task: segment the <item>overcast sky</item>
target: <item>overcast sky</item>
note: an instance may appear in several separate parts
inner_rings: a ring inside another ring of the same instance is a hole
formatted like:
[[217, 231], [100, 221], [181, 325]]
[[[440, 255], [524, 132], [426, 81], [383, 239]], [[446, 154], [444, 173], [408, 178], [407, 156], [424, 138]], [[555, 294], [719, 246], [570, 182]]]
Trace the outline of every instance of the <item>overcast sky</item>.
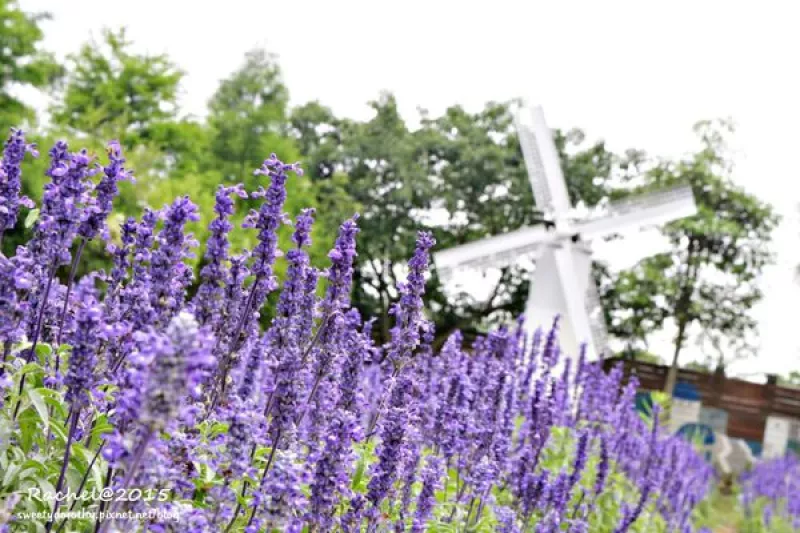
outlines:
[[401, 2], [269, 0], [184, 1], [20, 0], [26, 10], [51, 12], [55, 18], [45, 26], [46, 45], [63, 57], [104, 27], [127, 26], [137, 49], [155, 53], [166, 52], [186, 73], [181, 100], [185, 112], [201, 115], [219, 80], [239, 66], [246, 51], [260, 45], [278, 54], [294, 105], [316, 98], [342, 116], [369, 118], [367, 103], [385, 89], [395, 93], [405, 114], [412, 119], [418, 105], [436, 113], [455, 103], [477, 111], [486, 101], [521, 97], [543, 105], [551, 127], [582, 127], [591, 138], [603, 137], [613, 149], [642, 148], [655, 155], [676, 156], [696, 147], [690, 126], [702, 118], [732, 117], [739, 127], [735, 140], [738, 183], [777, 207], [786, 219], [774, 238], [779, 263], [768, 271], [761, 283], [767, 299], [756, 311], [761, 325], [762, 348], [759, 360], [735, 365], [736, 373], [800, 369], [800, 337], [797, 333], [800, 290], [793, 280], [792, 266], [799, 261], [800, 226], [795, 213], [799, 198], [796, 126], [800, 124], [797, 5], [792, 2], [659, 2], [585, 2], [405, 0]]

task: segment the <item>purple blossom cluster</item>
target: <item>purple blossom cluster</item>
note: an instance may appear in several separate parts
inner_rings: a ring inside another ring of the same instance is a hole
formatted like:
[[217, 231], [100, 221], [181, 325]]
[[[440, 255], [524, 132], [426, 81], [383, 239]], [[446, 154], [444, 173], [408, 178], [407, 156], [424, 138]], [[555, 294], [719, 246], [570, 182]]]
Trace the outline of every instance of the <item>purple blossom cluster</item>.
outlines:
[[[156, 509], [180, 514], [179, 521], [97, 522], [93, 530], [220, 532], [294, 531], [321, 532], [462, 530], [501, 531], [692, 531], [691, 514], [708, 487], [711, 470], [687, 443], [662, 431], [658, 413], [646, 420], [634, 409], [635, 377], [625, 381], [620, 367], [606, 374], [598, 364], [560, 353], [557, 318], [549, 330], [528, 337], [523, 319], [468, 340], [456, 330], [439, 349], [423, 303], [434, 236], [420, 231], [392, 312], [391, 341], [380, 347], [373, 342], [372, 323], [351, 306], [350, 294], [356, 269], [358, 216], [343, 222], [322, 271], [309, 258], [315, 210], [303, 209], [292, 222], [284, 210], [287, 179], [301, 171], [272, 155], [256, 173], [268, 182], [265, 190], [247, 191], [240, 185], [219, 188], [195, 296], [188, 296], [195, 277], [187, 260], [198, 246], [185, 227], [198, 219], [198, 210], [188, 197], [122, 222], [118, 240], [107, 244], [112, 269], [62, 283], [58, 268], [80, 261], [81, 243], [96, 237], [110, 240], [107, 226], [119, 180], [130, 178], [118, 143], [109, 144], [109, 165], [100, 168], [86, 152], [69, 153], [64, 142], [51, 149], [50, 177], [31, 241], [10, 258], [0, 257], [0, 338], [4, 351], [2, 370], [23, 373], [38, 344], [66, 344], [66, 358], [51, 357], [43, 367], [55, 395], [63, 393], [70, 412], [50, 422], [65, 424], [66, 443], [57, 489], [82, 477], [67, 474], [72, 444], [81, 440], [105, 476], [91, 476], [89, 466], [75, 490], [153, 487], [169, 490], [168, 501], [89, 503], [107, 511]], [[32, 150], [15, 130], [4, 155], [1, 207], [19, 205], [19, 154]], [[256, 231], [256, 247], [230, 255], [231, 231]], [[234, 228], [235, 197], [261, 201], [240, 229]], [[282, 289], [268, 327], [259, 325], [269, 293]], [[278, 248], [280, 231], [293, 224], [292, 245], [283, 255]], [[274, 272], [279, 256], [288, 265], [281, 284]], [[18, 403], [11, 417], [17, 420], [20, 394], [5, 390]], [[17, 377], [21, 394], [26, 388], [24, 374]], [[46, 532], [62, 525], [47, 523]]]
[[782, 458], [767, 460], [759, 462], [750, 470], [741, 475], [740, 481], [741, 485], [740, 498], [748, 521], [763, 525], [768, 530], [777, 529], [777, 522], [783, 522], [787, 528], [794, 530], [800, 529], [800, 460], [797, 455], [788, 454]]
[[34, 203], [26, 197], [20, 195], [22, 186], [21, 177], [21, 165], [25, 155], [29, 152], [34, 158], [39, 155], [34, 144], [27, 143], [23, 131], [19, 130], [12, 130], [11, 135], [5, 143], [2, 162], [0, 162], [0, 243], [5, 232], [14, 228], [17, 222], [20, 206], [32, 208]]

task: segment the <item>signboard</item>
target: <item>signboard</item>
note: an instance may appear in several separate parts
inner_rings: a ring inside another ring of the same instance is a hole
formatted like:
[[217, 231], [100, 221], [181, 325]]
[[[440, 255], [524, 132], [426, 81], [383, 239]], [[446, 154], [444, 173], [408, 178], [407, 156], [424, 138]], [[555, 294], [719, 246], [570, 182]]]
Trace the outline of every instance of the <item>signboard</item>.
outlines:
[[673, 398], [671, 411], [670, 424], [670, 432], [674, 434], [683, 426], [687, 424], [696, 424], [699, 422], [701, 407], [701, 402], [693, 400], [689, 400], [678, 398]]
[[768, 416], [766, 421], [762, 453], [762, 458], [767, 459], [782, 457], [786, 454], [791, 426], [791, 420], [786, 418], [772, 416]]
[[727, 435], [728, 413], [726, 410], [717, 408], [703, 406], [700, 411], [699, 420], [700, 424], [709, 426], [713, 430], [715, 434], [722, 435]]
[[791, 420], [789, 436], [789, 440], [795, 442], [800, 443], [800, 418]]

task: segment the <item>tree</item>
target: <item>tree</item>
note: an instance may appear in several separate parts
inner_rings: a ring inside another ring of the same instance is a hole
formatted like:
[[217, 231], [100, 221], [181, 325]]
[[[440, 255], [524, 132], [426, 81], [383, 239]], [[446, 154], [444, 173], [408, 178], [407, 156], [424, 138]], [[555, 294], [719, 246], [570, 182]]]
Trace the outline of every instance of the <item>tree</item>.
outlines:
[[680, 355], [695, 325], [703, 331], [700, 341], [714, 348], [722, 365], [727, 352], [741, 353], [749, 350], [757, 327], [749, 311], [762, 296], [755, 282], [762, 268], [773, 259], [769, 247], [772, 231], [779, 220], [772, 208], [735, 185], [731, 178], [732, 165], [726, 155], [726, 136], [734, 131], [729, 123], [721, 122], [700, 122], [695, 127], [703, 148], [688, 158], [677, 162], [663, 161], [645, 174], [645, 189], [689, 183], [693, 189], [699, 212], [696, 216], [671, 223], [662, 230], [671, 243], [671, 251], [645, 259], [632, 269], [621, 273], [610, 290], [604, 291], [603, 302], [612, 317], [612, 327], [642, 339], [672, 320], [676, 329], [671, 366], [665, 389], [669, 393], [674, 387]]
[[796, 388], [800, 388], [800, 371], [790, 371], [787, 375], [778, 377], [778, 385], [786, 387]]
[[[341, 119], [316, 102], [294, 109], [291, 120], [293, 137], [301, 148], [314, 182], [362, 207], [359, 265], [353, 300], [365, 314], [383, 316], [393, 298], [399, 267], [412, 251], [413, 233], [422, 228], [433, 229], [440, 249], [508, 231], [534, 222], [537, 216], [511, 114], [512, 103], [490, 103], [475, 114], [455, 105], [438, 118], [422, 112], [421, 128], [411, 131], [399, 114], [394, 96], [385, 94], [371, 104], [376, 115], [365, 124]], [[459, 294], [446, 294], [435, 275], [428, 287], [427, 298], [437, 327], [437, 343], [458, 327], [468, 334], [478, 333], [490, 324], [507, 319], [524, 311], [529, 278], [519, 266], [504, 268], [498, 281], [493, 280], [488, 301], [477, 301], [467, 290]], [[563, 135], [556, 131], [556, 142], [561, 150], [572, 200], [593, 204], [603, 197], [620, 159], [607, 151], [602, 143], [586, 143], [583, 134], [576, 130]], [[386, 340], [390, 323], [374, 328], [380, 340]]]
[[354, 280], [353, 302], [365, 314], [381, 317], [375, 331], [381, 340], [389, 339], [390, 318], [384, 316], [397, 296], [394, 291], [400, 276], [397, 266], [403, 264], [413, 251], [416, 231], [429, 226], [420, 217], [420, 212], [430, 207], [433, 195], [424, 164], [414, 137], [399, 113], [395, 99], [390, 94], [384, 94], [377, 100], [369, 103], [376, 113], [371, 120], [362, 123], [350, 121], [341, 122], [342, 147], [339, 171], [347, 177], [342, 183], [344, 193], [360, 208], [360, 223], [361, 233], [358, 245], [358, 267]]
[[[255, 49], [246, 54], [242, 65], [221, 83], [209, 102], [208, 127], [208, 154], [200, 168], [207, 173], [213, 173], [215, 182], [244, 183], [247, 191], [254, 191], [264, 184], [263, 178], [252, 174], [271, 153], [276, 153], [282, 160], [291, 162], [301, 160], [296, 138], [292, 136], [289, 118], [289, 92], [283, 82], [281, 70], [274, 56], [262, 49]], [[293, 177], [287, 183], [288, 196], [285, 209], [290, 216], [296, 216], [303, 207], [318, 207], [310, 256], [315, 266], [328, 266], [327, 254], [334, 241], [338, 226], [347, 218], [353, 215], [357, 208], [351, 204], [348, 209], [327, 210], [327, 205], [347, 205], [347, 201], [338, 202], [336, 195], [323, 195], [320, 188], [309, 176]], [[254, 232], [239, 232], [232, 239], [233, 249], [250, 248], [256, 244]], [[283, 248], [291, 246], [289, 239], [291, 231], [286, 228], [279, 234]], [[259, 201], [250, 199], [242, 202], [245, 206], [257, 207]], [[279, 262], [275, 269], [282, 276], [285, 263]], [[306, 161], [302, 161], [304, 170], [309, 171]], [[241, 215], [236, 215], [234, 223], [240, 222]], [[209, 198], [209, 207], [214, 199]]]
[[681, 366], [685, 369], [711, 374], [713, 371], [713, 363], [709, 360], [704, 361], [693, 361]]
[[629, 347], [617, 353], [617, 355], [630, 360], [638, 361], [658, 365], [664, 364], [663, 359], [658, 355], [648, 351], [634, 348], [629, 346]]
[[31, 14], [22, 11], [15, 0], [0, 0], [0, 129], [4, 136], [10, 126], [19, 126], [24, 121], [31, 121], [35, 116], [34, 110], [13, 94], [15, 89], [20, 86], [44, 89], [51, 87], [62, 73], [62, 68], [51, 54], [40, 49], [43, 33], [39, 24], [50, 17], [46, 14]]
[[286, 119], [288, 114], [289, 93], [282, 80], [280, 68], [274, 57], [261, 48], [246, 53], [244, 64], [229, 77], [222, 81], [209, 103], [208, 123], [212, 130], [211, 149], [226, 178], [233, 181], [244, 182], [251, 180], [252, 170], [259, 167], [266, 156], [273, 151], [285, 160], [293, 160], [300, 156], [287, 133]]
[[154, 140], [154, 131], [159, 125], [174, 119], [178, 111], [177, 92], [183, 74], [166, 55], [140, 55], [133, 53], [124, 28], [117, 31], [105, 30], [102, 34], [102, 41], [86, 43], [77, 54], [70, 56], [65, 88], [60, 100], [52, 107], [53, 121], [71, 131], [86, 133], [95, 138], [117, 138], [128, 148]]

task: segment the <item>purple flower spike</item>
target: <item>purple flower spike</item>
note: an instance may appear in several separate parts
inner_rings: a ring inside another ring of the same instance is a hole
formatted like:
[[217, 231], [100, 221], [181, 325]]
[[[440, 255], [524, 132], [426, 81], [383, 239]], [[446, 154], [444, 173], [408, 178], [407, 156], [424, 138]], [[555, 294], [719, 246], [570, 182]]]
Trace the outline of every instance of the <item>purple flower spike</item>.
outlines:
[[418, 498], [415, 518], [411, 529], [412, 533], [421, 533], [426, 530], [426, 524], [432, 513], [435, 502], [435, 492], [439, 487], [442, 474], [442, 460], [438, 457], [432, 456], [428, 458], [427, 463], [423, 470], [422, 477], [422, 488]]
[[408, 263], [409, 271], [406, 282], [400, 285], [398, 289], [401, 295], [400, 301], [393, 306], [390, 312], [394, 315], [397, 324], [392, 330], [392, 340], [388, 355], [389, 360], [396, 366], [400, 366], [404, 364], [420, 344], [422, 332], [430, 330], [433, 326], [423, 318], [423, 310], [424, 306], [422, 298], [425, 291], [425, 275], [428, 270], [430, 249], [435, 245], [435, 240], [429, 232], [419, 232], [415, 251]]
[[183, 305], [186, 290], [193, 278], [193, 271], [183, 260], [192, 256], [191, 249], [197, 244], [192, 237], [185, 234], [184, 228], [187, 223], [199, 220], [198, 207], [186, 197], [180, 197], [164, 210], [164, 225], [156, 240], [158, 247], [152, 254], [150, 261], [150, 283], [151, 305], [156, 313], [156, 321], [167, 322]]
[[125, 159], [122, 154], [121, 148], [118, 141], [110, 141], [107, 146], [107, 151], [109, 159], [109, 165], [103, 168], [103, 177], [94, 189], [95, 196], [88, 199], [78, 234], [86, 240], [90, 240], [99, 234], [104, 240], [108, 240], [108, 230], [106, 221], [112, 210], [113, 200], [120, 193], [117, 185], [118, 181], [133, 181], [133, 173], [124, 168]]
[[279, 252], [277, 248], [278, 240], [277, 231], [286, 219], [283, 209], [286, 199], [286, 185], [289, 171], [302, 176], [302, 171], [297, 164], [284, 164], [273, 153], [254, 174], [267, 176], [271, 182], [266, 190], [262, 188], [250, 195], [254, 198], [263, 198], [263, 203], [258, 211], [251, 211], [242, 227], [252, 227], [258, 230], [258, 244], [252, 252], [253, 264], [251, 271], [256, 278], [250, 290], [250, 296], [240, 318], [240, 324], [232, 340], [233, 349], [237, 349], [241, 332], [247, 330], [247, 325], [255, 319], [269, 294], [275, 289], [277, 284], [273, 274], [273, 266]]
[[101, 340], [101, 326], [103, 314], [102, 307], [98, 305], [94, 291], [85, 284], [81, 284], [78, 288], [77, 295], [81, 302], [77, 312], [75, 333], [72, 339], [72, 350], [69, 360], [68, 371], [64, 381], [67, 391], [65, 399], [72, 405], [73, 409], [79, 410], [88, 404], [88, 394], [95, 384], [96, 353], [97, 347]]
[[17, 221], [20, 204], [30, 209], [34, 206], [33, 202], [25, 196], [20, 196], [21, 188], [21, 165], [26, 154], [30, 153], [33, 157], [39, 157], [35, 145], [26, 142], [23, 130], [12, 129], [11, 134], [5, 144], [2, 163], [0, 163], [0, 241], [5, 231], [13, 229]]
[[230, 281], [230, 273], [226, 263], [230, 246], [228, 236], [233, 227], [230, 218], [234, 213], [234, 202], [231, 196], [235, 195], [241, 198], [249, 197], [241, 184], [230, 187], [219, 186], [216, 193], [214, 210], [218, 216], [209, 224], [210, 236], [207, 240], [205, 258], [207, 262], [199, 274], [202, 281], [193, 304], [199, 323], [216, 325], [220, 318], [221, 311], [224, 301], [224, 293], [225, 287]]

